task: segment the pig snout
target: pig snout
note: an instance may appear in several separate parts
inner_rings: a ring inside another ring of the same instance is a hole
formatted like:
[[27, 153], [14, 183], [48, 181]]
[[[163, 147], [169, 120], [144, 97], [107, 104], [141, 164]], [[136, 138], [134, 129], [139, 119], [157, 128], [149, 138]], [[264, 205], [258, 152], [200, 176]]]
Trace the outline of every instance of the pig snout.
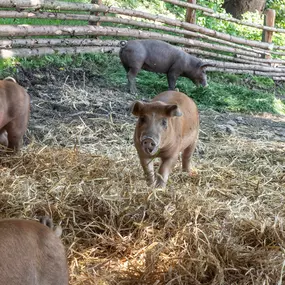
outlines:
[[207, 87], [208, 86], [207, 81], [207, 80], [208, 79], [205, 78], [201, 79], [195, 80], [195, 85], [198, 87], [202, 86], [203, 87]]
[[208, 85], [206, 80], [205, 80], [201, 82], [202, 87], [207, 87]]
[[153, 155], [157, 152], [158, 148], [158, 144], [153, 139], [149, 137], [143, 137], [141, 141], [141, 145], [144, 152], [149, 155]]

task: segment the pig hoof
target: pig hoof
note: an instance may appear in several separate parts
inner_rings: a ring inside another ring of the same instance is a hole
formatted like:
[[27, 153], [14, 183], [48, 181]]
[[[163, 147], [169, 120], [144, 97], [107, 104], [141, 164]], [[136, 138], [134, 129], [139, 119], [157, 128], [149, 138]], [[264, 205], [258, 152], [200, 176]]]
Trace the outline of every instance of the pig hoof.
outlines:
[[138, 93], [137, 90], [136, 86], [130, 86], [129, 88], [129, 92], [132, 94], [137, 94]]
[[130, 94], [135, 95], [138, 93], [137, 90], [130, 90]]
[[149, 187], [153, 187], [155, 185], [154, 181], [147, 181], [147, 186]]
[[162, 181], [158, 181], [155, 183], [155, 187], [153, 188], [165, 188], [166, 187], [166, 183], [165, 183]]
[[196, 169], [194, 169], [188, 172], [188, 173], [190, 177], [197, 177], [198, 175], [198, 173]]

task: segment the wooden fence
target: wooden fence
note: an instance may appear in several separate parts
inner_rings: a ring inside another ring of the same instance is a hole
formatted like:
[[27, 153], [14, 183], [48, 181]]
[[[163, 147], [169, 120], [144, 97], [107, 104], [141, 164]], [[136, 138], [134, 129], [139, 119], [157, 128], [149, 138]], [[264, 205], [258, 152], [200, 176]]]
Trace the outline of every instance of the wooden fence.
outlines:
[[[47, 0], [0, 0], [0, 18], [59, 20], [63, 23], [70, 20], [79, 22], [75, 25], [56, 25], [52, 24], [44, 25], [0, 25], [0, 58], [33, 56], [51, 54], [97, 52], [112, 52], [117, 53], [119, 49], [119, 40], [128, 38], [153, 39], [163, 40], [178, 45], [186, 51], [203, 58], [205, 62], [212, 62], [216, 67], [209, 67], [209, 71], [222, 71], [236, 73], [246, 73], [269, 76], [276, 80], [285, 80], [285, 60], [281, 59], [285, 56], [285, 46], [277, 46], [270, 42], [260, 42], [230, 35], [183, 21], [173, 19], [160, 15], [156, 15], [136, 10], [102, 5], [100, 0], [98, 4], [88, 4]], [[185, 9], [200, 10], [207, 16], [234, 22], [241, 25], [245, 25], [271, 33], [278, 33], [285, 34], [285, 30], [246, 22], [216, 14], [212, 9], [177, 0], [162, 0], [170, 3], [184, 7]], [[103, 36], [113, 37], [118, 40], [104, 40]], [[110, 24], [117, 24], [117, 28]]]

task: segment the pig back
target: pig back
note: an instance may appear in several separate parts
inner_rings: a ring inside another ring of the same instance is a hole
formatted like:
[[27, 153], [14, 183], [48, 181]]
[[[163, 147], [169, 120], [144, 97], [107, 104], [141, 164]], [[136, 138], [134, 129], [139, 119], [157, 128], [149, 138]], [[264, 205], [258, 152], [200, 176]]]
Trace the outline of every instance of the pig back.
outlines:
[[0, 122], [1, 125], [6, 124], [10, 120], [18, 116], [24, 116], [28, 114], [30, 109], [30, 98], [28, 94], [24, 88], [18, 84], [10, 80], [0, 80], [0, 111], [5, 114], [3, 122]]
[[17, 220], [4, 220], [0, 221], [0, 269], [0, 284], [19, 285], [68, 285], [68, 272], [65, 251], [60, 239], [47, 227], [35, 221]]
[[167, 73], [174, 63], [180, 62], [180, 65], [183, 65], [185, 60], [184, 56], [184, 52], [180, 50], [165, 42], [157, 40], [129, 40], [121, 49], [119, 54], [122, 62], [125, 66], [132, 67], [141, 68], [148, 71], [162, 73]]

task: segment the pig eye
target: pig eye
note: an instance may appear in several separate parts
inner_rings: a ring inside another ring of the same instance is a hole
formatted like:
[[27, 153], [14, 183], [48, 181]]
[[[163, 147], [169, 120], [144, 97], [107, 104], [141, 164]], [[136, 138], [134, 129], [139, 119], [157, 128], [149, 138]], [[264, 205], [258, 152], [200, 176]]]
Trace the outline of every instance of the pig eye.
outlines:
[[165, 128], [167, 128], [167, 119], [165, 118], [163, 118], [161, 122], [162, 126]]
[[144, 117], [139, 117], [139, 124], [144, 124], [146, 122], [146, 118]]

